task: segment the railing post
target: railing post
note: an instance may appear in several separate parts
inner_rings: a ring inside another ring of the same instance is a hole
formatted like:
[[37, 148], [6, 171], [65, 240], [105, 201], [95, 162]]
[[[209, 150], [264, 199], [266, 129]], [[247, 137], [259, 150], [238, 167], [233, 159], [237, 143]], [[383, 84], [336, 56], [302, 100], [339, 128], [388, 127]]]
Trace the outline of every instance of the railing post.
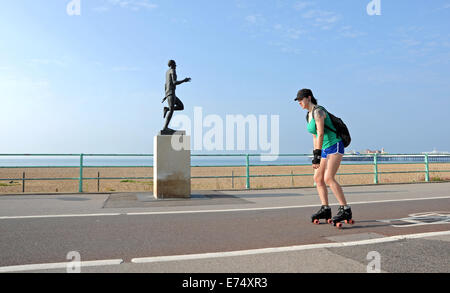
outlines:
[[249, 164], [250, 166], [249, 161], [249, 154], [247, 154], [246, 157], [246, 189], [250, 189], [250, 179]]
[[429, 159], [428, 154], [425, 154], [425, 169], [426, 173], [425, 180], [427, 182], [429, 182], [430, 179], [429, 174]]
[[377, 159], [378, 157], [376, 152], [374, 155], [374, 183], [377, 184], [378, 184], [378, 161]]
[[291, 185], [293, 188], [294, 185], [294, 181], [293, 172], [291, 169]]
[[100, 172], [98, 172], [97, 187], [98, 192], [100, 192]]
[[22, 192], [25, 193], [25, 175], [26, 177], [25, 172], [23, 172], [22, 187]]
[[232, 189], [234, 189], [234, 172], [232, 169]]
[[79, 183], [79, 193], [82, 193], [83, 191], [83, 156], [85, 155], [81, 154], [80, 155], [80, 166]]

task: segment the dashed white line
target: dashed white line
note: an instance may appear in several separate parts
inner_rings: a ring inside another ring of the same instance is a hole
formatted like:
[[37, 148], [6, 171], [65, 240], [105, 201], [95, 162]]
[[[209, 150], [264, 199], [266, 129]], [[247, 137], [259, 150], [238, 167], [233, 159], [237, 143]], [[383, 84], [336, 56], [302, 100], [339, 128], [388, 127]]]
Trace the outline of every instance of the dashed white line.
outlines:
[[[19, 219], [49, 218], [85, 217], [115, 216], [122, 215], [130, 216], [149, 215], [159, 215], [182, 214], [189, 214], [212, 213], [234, 212], [255, 211], [274, 210], [293, 209], [311, 207], [317, 207], [319, 204], [313, 204], [309, 205], [282, 206], [272, 207], [249, 208], [235, 209], [227, 209], [193, 210], [165, 211], [155, 212], [142, 212], [120, 213], [110, 213], [88, 214], [79, 214], [57, 215], [48, 215], [14, 216], [6, 216], [0, 217], [0, 220]], [[349, 205], [367, 204], [382, 203], [392, 202], [413, 201], [430, 200], [441, 199], [450, 199], [450, 196], [446, 196], [442, 197], [432, 197], [420, 198], [398, 199], [387, 200], [369, 201], [349, 202]], [[336, 206], [339, 204], [330, 204], [330, 206]]]
[[[347, 247], [392, 242], [407, 239], [414, 239], [450, 235], [450, 230], [448, 231], [434, 232], [393, 236], [373, 239], [347, 242], [312, 244], [295, 246], [268, 248], [259, 249], [224, 252], [193, 254], [151, 257], [133, 258], [130, 262], [137, 264], [178, 261], [218, 258], [275, 253], [327, 248]], [[53, 263], [35, 264], [11, 266], [0, 267], [0, 273], [27, 271], [33, 271], [57, 269], [63, 269], [68, 267], [72, 263], [68, 262], [64, 262], [62, 263]], [[84, 261], [80, 264], [81, 268], [86, 267], [102, 266], [119, 265], [123, 263], [123, 259], [112, 259], [108, 260]]]
[[95, 217], [108, 216], [112, 216], [123, 215], [120, 213], [100, 213], [96, 214], [77, 214], [57, 215], [40, 215], [20, 216], [8, 216], [0, 217], [0, 220], [13, 219], [26, 219], [47, 218], [58, 218], [79, 217]]
[[[184, 214], [207, 213], [232, 212], [253, 211], [276, 210], [289, 209], [293, 209], [311, 207], [317, 207], [319, 204], [313, 204], [311, 205], [284, 206], [272, 207], [251, 208], [239, 209], [222, 209], [206, 210], [184, 211], [173, 211], [151, 212], [143, 212], [127, 213], [125, 214], [131, 216], [136, 215], [153, 215], [176, 214]], [[392, 202], [411, 201], [429, 200], [438, 199], [450, 199], [450, 196], [444, 197], [430, 197], [424, 198], [402, 199], [372, 201], [349, 202], [349, 205], [367, 204]], [[337, 206], [340, 204], [330, 204], [330, 206]]]
[[165, 262], [178, 261], [193, 260], [217, 258], [242, 256], [274, 253], [298, 251], [314, 249], [329, 248], [346, 247], [381, 243], [392, 242], [407, 239], [413, 239], [431, 237], [437, 236], [450, 235], [450, 231], [444, 231], [440, 232], [435, 232], [394, 236], [357, 241], [347, 242], [329, 243], [313, 244], [294, 246], [257, 249], [236, 251], [209, 253], [195, 254], [179, 255], [165, 256], [149, 257], [137, 258], [131, 259], [132, 263], [148, 263]]
[[[0, 267], [0, 273], [27, 271], [49, 270], [52, 269], [62, 269], [66, 268], [73, 263], [67, 262], [62, 263], [56, 263], [34, 264], [24, 265], [10, 266]], [[122, 259], [112, 259], [110, 260], [106, 260], [84, 261], [80, 262], [80, 267], [82, 268], [84, 267], [101, 266], [118, 265], [124, 262]]]

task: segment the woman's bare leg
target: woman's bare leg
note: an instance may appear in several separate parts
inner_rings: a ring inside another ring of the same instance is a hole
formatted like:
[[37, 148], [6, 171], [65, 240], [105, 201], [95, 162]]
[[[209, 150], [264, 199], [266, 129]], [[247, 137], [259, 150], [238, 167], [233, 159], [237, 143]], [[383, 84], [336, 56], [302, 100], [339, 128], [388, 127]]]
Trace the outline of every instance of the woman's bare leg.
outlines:
[[327, 185], [330, 186], [331, 189], [336, 198], [339, 202], [341, 206], [343, 206], [347, 205], [347, 204], [342, 188], [339, 183], [335, 180], [335, 176], [340, 166], [342, 159], [343, 155], [339, 154], [334, 154], [332, 155], [328, 155], [327, 169], [325, 171], [324, 180]]
[[328, 198], [328, 192], [326, 184], [324, 179], [326, 168], [327, 170], [327, 160], [325, 159], [321, 159], [320, 166], [318, 169], [315, 169], [314, 180], [322, 204], [327, 206], [329, 205]]

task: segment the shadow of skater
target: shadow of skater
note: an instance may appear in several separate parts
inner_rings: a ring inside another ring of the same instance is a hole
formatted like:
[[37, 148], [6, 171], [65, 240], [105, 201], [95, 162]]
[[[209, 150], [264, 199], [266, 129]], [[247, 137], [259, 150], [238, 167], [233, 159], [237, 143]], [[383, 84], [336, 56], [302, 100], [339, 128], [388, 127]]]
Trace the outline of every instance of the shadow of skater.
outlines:
[[[381, 222], [378, 220], [364, 220], [362, 221], [355, 221], [355, 224], [351, 225], [345, 225], [340, 229], [359, 229], [370, 228], [374, 228], [387, 227], [392, 225]], [[362, 223], [366, 223], [362, 225], [361, 226]]]

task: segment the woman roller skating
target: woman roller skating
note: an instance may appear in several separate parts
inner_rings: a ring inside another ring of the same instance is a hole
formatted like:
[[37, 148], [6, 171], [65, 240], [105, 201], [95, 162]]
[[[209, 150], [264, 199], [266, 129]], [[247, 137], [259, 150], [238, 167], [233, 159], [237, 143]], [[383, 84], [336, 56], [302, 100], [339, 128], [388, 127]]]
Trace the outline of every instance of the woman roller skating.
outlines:
[[[307, 121], [308, 119], [307, 129], [313, 136], [314, 147], [312, 164], [315, 171], [314, 178], [322, 206], [318, 212], [312, 215], [312, 222], [318, 225], [322, 218], [328, 223], [332, 223], [339, 228], [342, 227], [342, 222], [353, 224], [351, 208], [347, 204], [343, 191], [339, 183], [335, 180], [335, 176], [340, 166], [344, 152], [344, 146], [340, 137], [336, 135], [335, 128], [330, 117], [325, 109], [317, 104], [317, 101], [310, 89], [303, 89], [298, 92], [296, 100], [304, 110], [308, 110]], [[333, 217], [329, 206], [327, 185], [329, 185], [340, 205], [337, 215]]]

